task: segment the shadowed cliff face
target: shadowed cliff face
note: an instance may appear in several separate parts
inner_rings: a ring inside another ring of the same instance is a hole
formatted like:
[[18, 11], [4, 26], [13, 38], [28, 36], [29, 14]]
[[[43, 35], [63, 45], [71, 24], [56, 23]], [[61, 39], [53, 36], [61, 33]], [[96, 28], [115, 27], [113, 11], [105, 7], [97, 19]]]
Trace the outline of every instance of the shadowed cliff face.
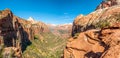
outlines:
[[76, 18], [73, 23], [72, 34], [73, 37], [69, 39], [66, 47], [64, 50], [64, 58], [119, 58], [120, 56], [120, 50], [119, 52], [120, 45], [119, 47], [120, 43], [120, 15], [120, 6], [118, 5], [114, 5], [116, 6], [112, 6], [107, 8], [99, 9], [85, 16], [81, 15]]
[[[13, 18], [12, 20], [13, 16], [14, 15], [10, 15], [13, 13], [9, 12], [9, 10], [6, 10], [5, 12], [1, 13], [0, 26], [0, 35], [3, 36], [3, 42], [4, 42], [6, 46], [12, 46], [12, 42], [7, 42], [6, 39], [10, 41], [12, 41], [12, 37], [7, 34], [9, 34], [12, 32], [14, 31], [13, 25], [12, 21], [13, 23]], [[7, 39], [7, 37], [10, 37], [10, 39]], [[7, 12], [9, 13], [6, 14], [4, 13]], [[16, 36], [13, 36], [14, 39]], [[11, 34], [12, 35], [14, 33]], [[3, 15], [2, 16], [2, 14], [3, 14]], [[14, 35], [15, 35], [16, 34], [14, 34]]]
[[4, 44], [5, 48], [3, 49], [5, 49], [3, 55], [4, 53], [3, 57], [8, 57], [11, 52], [10, 51], [13, 50], [12, 52], [14, 52], [12, 56], [15, 57], [21, 58], [22, 56], [22, 51], [23, 53], [26, 49], [28, 45], [29, 46], [31, 44], [31, 40], [34, 40], [34, 36], [37, 35], [41, 35], [39, 34], [44, 32], [49, 32], [49, 31], [46, 25], [45, 24], [40, 22], [33, 25], [33, 24], [30, 23], [32, 22], [27, 21], [13, 15], [11, 11], [8, 9], [1, 11], [0, 16], [0, 44]]
[[[23, 28], [20, 23], [19, 23], [17, 18], [15, 19], [12, 13], [9, 9], [5, 9], [7, 10], [3, 10], [1, 14], [0, 15], [1, 15], [0, 20], [1, 20], [0, 23], [1, 21], [0, 25], [0, 29], [1, 33], [0, 34], [1, 38], [0, 36], [1, 40], [1, 44], [5, 44], [4, 45], [6, 49], [4, 50], [11, 50], [6, 48], [9, 47], [11, 47], [12, 50], [14, 46], [18, 51], [16, 53], [20, 54], [19, 55], [15, 55], [13, 56], [20, 57], [21, 57], [22, 48], [24, 44], [23, 45], [24, 40], [22, 39], [26, 39], [27, 42], [31, 42], [28, 40], [28, 35], [23, 29]], [[8, 55], [5, 55], [9, 52], [7, 51], [5, 51], [3, 57], [8, 57]], [[24, 35], [23, 37], [23, 33], [24, 31]], [[27, 38], [24, 37], [25, 35], [26, 37]], [[25, 45], [24, 47], [26, 47]]]

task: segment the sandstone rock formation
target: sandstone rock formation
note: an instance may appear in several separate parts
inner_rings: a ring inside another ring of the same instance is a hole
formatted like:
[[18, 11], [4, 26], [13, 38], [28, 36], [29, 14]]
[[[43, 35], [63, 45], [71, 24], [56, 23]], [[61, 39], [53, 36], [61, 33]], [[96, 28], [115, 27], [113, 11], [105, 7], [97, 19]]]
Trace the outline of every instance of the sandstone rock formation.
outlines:
[[115, 22], [118, 22], [119, 20], [120, 6], [118, 5], [115, 6], [103, 9], [100, 9], [95, 11], [91, 13], [86, 16], [80, 15], [74, 20], [72, 30], [72, 34], [74, 37], [75, 33], [77, 33], [82, 32], [90, 29], [99, 28], [109, 25], [110, 25]]
[[76, 18], [73, 23], [72, 35], [73, 37], [69, 39], [66, 47], [64, 50], [64, 58], [118, 58], [120, 57], [120, 53], [119, 49], [120, 47], [120, 7], [119, 5], [115, 5], [117, 6], [114, 6], [102, 9], [99, 9], [91, 13], [86, 16], [81, 15]]
[[13, 56], [14, 57], [20, 58], [22, 57], [21, 53], [22, 55], [22, 51], [23, 53], [26, 48], [28, 44], [29, 46], [31, 43], [31, 39], [32, 41], [37, 34], [38, 37], [42, 37], [40, 35], [40, 33], [47, 32], [49, 32], [49, 30], [47, 26], [48, 25], [43, 24], [45, 23], [39, 22], [38, 22], [34, 24], [32, 24], [32, 22], [25, 20], [14, 15], [13, 16], [12, 12], [8, 9], [1, 11], [0, 16], [0, 44], [2, 44], [6, 47], [5, 48], [3, 55], [4, 54], [3, 56], [8, 57], [10, 53], [11, 49], [13, 53], [14, 51]]
[[115, 5], [119, 5], [120, 4], [120, 0], [105, 0], [103, 1], [102, 1], [100, 5], [95, 9], [97, 10], [98, 9], [102, 9], [108, 7], [114, 6]]

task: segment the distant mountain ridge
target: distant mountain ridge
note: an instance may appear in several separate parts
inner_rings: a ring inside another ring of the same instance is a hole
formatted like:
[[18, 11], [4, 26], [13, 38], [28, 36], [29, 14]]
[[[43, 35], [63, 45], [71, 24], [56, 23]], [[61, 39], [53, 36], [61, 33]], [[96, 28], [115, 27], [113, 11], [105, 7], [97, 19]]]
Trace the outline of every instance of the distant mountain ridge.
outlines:
[[[66, 23], [64, 24], [46, 24], [54, 35], [58, 35], [62, 37], [67, 38], [71, 36], [72, 27], [72, 23]], [[31, 17], [30, 17], [26, 20], [32, 23], [33, 24], [40, 22], [38, 21], [34, 21], [36, 20]], [[41, 21], [41, 23], [42, 23], [42, 22]]]
[[59, 25], [51, 24], [47, 24], [47, 25], [50, 29], [53, 34], [55, 35], [59, 35], [59, 36], [67, 39], [67, 38], [71, 36], [72, 28], [72, 23], [68, 23], [64, 24], [57, 24]]

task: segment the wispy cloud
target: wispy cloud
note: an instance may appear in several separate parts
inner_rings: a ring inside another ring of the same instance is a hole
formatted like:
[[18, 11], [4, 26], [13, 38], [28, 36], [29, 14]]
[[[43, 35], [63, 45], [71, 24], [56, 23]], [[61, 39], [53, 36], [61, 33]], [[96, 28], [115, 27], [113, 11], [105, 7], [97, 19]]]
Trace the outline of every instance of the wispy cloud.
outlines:
[[69, 13], [64, 13], [64, 15], [68, 14]]

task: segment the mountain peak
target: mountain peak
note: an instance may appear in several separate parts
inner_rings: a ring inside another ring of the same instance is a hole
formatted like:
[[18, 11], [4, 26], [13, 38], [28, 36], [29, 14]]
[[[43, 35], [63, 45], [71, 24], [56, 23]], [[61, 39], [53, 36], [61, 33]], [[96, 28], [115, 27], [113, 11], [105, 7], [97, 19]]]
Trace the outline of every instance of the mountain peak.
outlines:
[[36, 23], [36, 22], [33, 17], [29, 17], [27, 20], [31, 22], [32, 24]]
[[31, 16], [30, 18], [29, 16], [28, 21], [34, 21], [34, 20]]

